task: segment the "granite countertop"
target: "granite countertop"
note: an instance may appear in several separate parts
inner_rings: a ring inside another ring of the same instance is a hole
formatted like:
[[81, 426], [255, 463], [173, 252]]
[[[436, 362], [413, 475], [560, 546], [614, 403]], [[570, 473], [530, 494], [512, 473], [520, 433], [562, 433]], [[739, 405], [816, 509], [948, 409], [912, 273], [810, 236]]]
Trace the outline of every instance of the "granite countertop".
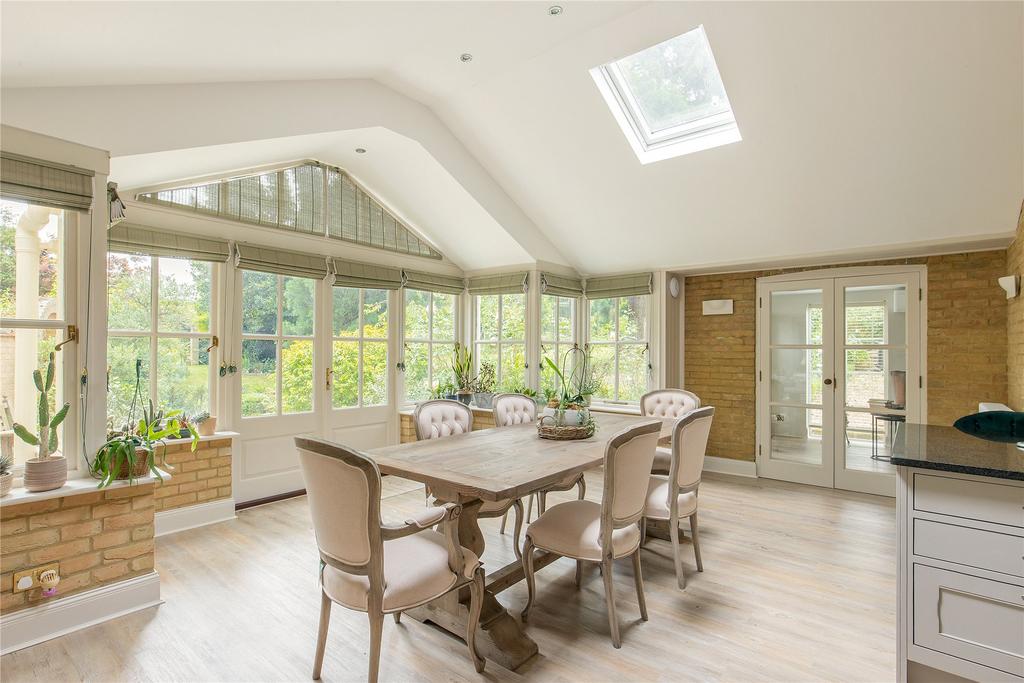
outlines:
[[896, 446], [891, 461], [893, 465], [940, 470], [1006, 479], [1024, 480], [1024, 450], [1017, 448], [1015, 444], [989, 441], [963, 433], [952, 427], [906, 423], [901, 429], [905, 429], [903, 443]]

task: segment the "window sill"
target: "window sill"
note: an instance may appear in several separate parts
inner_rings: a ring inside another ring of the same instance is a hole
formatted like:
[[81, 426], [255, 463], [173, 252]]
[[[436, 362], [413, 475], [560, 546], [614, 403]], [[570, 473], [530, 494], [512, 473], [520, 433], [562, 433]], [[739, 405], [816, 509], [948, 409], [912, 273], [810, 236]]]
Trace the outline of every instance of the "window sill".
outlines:
[[[231, 431], [219, 431], [209, 436], [199, 436], [199, 443], [223, 439], [230, 439], [239, 436], [239, 433]], [[164, 442], [167, 445], [174, 445], [191, 443], [191, 438], [176, 438], [174, 439], [165, 439]]]
[[[126, 480], [116, 481], [103, 489], [97, 489], [97, 480], [90, 478], [69, 479], [62, 487], [48, 491], [38, 492], [29, 492], [22, 486], [13, 488], [10, 494], [0, 499], [0, 507], [6, 507], [26, 503], [78, 495], [102, 490], [104, 491], [148, 484], [155, 482], [157, 478], [151, 474], [144, 477], [138, 478], [130, 482]], [[171, 475], [164, 471], [160, 470], [165, 482], [171, 479]]]
[[639, 406], [599, 405], [593, 405], [589, 408], [592, 412], [631, 415], [639, 416], [641, 413]]

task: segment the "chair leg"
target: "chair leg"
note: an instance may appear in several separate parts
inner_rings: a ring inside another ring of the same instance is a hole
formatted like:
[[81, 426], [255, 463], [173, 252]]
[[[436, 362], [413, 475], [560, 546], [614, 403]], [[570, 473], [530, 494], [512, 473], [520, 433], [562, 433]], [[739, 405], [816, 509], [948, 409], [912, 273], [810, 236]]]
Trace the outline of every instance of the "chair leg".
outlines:
[[645, 545], [647, 538], [647, 518], [641, 518], [640, 525], [641, 538], [640, 543], [641, 546]]
[[528, 506], [525, 520], [528, 525], [531, 520], [533, 511], [535, 495], [531, 493], [528, 500]]
[[523, 553], [521, 558], [528, 590], [528, 601], [521, 613], [521, 618], [523, 622], [527, 621], [528, 614], [533, 604], [535, 597], [535, 582], [533, 561], [534, 547], [531, 537], [527, 534], [523, 549]]
[[499, 533], [503, 535], [505, 533], [508, 514], [506, 510], [506, 512], [502, 517]]
[[578, 589], [581, 585], [582, 581], [582, 577], [583, 563], [580, 559], [576, 561], [575, 578], [575, 584]]
[[699, 539], [697, 515], [696, 510], [690, 517], [690, 524], [696, 564], [698, 572], [703, 572], [703, 567], [700, 550]]
[[401, 612], [394, 612], [393, 615], [394, 623], [399, 624], [401, 620]]
[[648, 616], [644, 591], [641, 566], [640, 550], [638, 547], [632, 556], [635, 585], [638, 603], [642, 620], [647, 622]]
[[669, 521], [669, 534], [672, 545], [677, 582], [680, 589], [685, 589], [685, 577], [682, 566], [680, 551], [680, 546], [678, 524], [678, 519]]
[[612, 641], [615, 648], [621, 648], [621, 641], [619, 631], [619, 627], [615, 605], [615, 599], [613, 581], [613, 563], [611, 557], [606, 557], [601, 562], [607, 605], [607, 610]]
[[369, 666], [368, 679], [369, 683], [376, 683], [378, 679], [380, 654], [381, 649], [384, 613], [372, 610], [368, 612], [370, 632]]
[[470, 586], [470, 605], [466, 640], [475, 669], [479, 673], [484, 672], [485, 661], [476, 648], [476, 636], [482, 607], [484, 588], [483, 568], [479, 567], [475, 570], [473, 580]]
[[512, 504], [515, 519], [513, 532], [514, 540], [513, 548], [517, 559], [522, 561], [522, 552], [520, 548], [520, 537], [523, 521], [523, 507], [521, 499], [517, 499]]
[[586, 483], [584, 475], [581, 475], [577, 483], [578, 491], [578, 500], [584, 500], [586, 493]]
[[538, 516], [543, 514], [546, 510], [546, 491], [542, 491], [537, 494], [538, 496]]
[[319, 680], [321, 676], [322, 663], [324, 655], [331, 613], [332, 602], [326, 594], [322, 592], [321, 599], [321, 607], [317, 642], [312, 675], [312, 680]]

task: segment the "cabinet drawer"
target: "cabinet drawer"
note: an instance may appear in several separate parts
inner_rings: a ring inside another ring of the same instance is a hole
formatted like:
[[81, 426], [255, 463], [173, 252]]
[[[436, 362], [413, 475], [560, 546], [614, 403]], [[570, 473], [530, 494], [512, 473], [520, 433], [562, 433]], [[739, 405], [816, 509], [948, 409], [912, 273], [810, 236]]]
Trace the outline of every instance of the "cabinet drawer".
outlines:
[[1024, 676], [1024, 587], [989, 580], [918, 564], [914, 564], [914, 644], [1018, 676]]
[[1002, 573], [1017, 577], [1024, 577], [1024, 536], [1000, 533], [918, 518], [914, 520], [913, 549], [915, 555], [938, 559], [963, 565]]
[[1024, 487], [921, 474], [914, 474], [914, 509], [1024, 528]]

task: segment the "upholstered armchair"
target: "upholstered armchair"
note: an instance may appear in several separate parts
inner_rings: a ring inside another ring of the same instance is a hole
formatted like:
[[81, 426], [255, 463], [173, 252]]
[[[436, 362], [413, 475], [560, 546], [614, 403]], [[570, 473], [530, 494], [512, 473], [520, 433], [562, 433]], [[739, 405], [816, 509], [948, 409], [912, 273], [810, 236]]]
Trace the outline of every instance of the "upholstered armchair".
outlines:
[[689, 518], [696, 565], [699, 572], [704, 571], [700, 551], [697, 515], [698, 509], [698, 493], [708, 440], [714, 413], [714, 407], [703, 407], [688, 413], [675, 423], [673, 430], [670, 467], [668, 476], [654, 475], [649, 476], [647, 500], [644, 513], [644, 525], [647, 519], [668, 521], [668, 531], [672, 545], [677, 581], [680, 588], [685, 588], [685, 576], [683, 572], [679, 545], [680, 521]]
[[[473, 425], [473, 413], [469, 407], [458, 401], [438, 399], [421, 402], [414, 410], [413, 417], [417, 440], [423, 440], [443, 438], [471, 432]], [[523, 520], [523, 503], [517, 499], [507, 499], [499, 501], [484, 501], [478, 513], [478, 519], [504, 517], [511, 508], [515, 513], [513, 550], [518, 559], [522, 556], [519, 542]], [[428, 485], [425, 490], [428, 504], [432, 502], [433, 496]], [[504, 518], [501, 530], [504, 534]]]
[[[676, 419], [691, 411], [701, 407], [701, 399], [695, 394], [686, 390], [669, 388], [649, 392], [641, 397], [640, 403], [641, 413], [646, 416]], [[659, 474], [668, 474], [671, 460], [671, 448], [666, 446], [659, 446], [656, 453], [652, 472]]]
[[605, 450], [603, 498], [601, 504], [586, 499], [556, 504], [528, 526], [523, 552], [523, 562], [529, 597], [521, 616], [525, 622], [535, 599], [534, 550], [539, 549], [577, 560], [576, 583], [580, 585], [582, 562], [600, 563], [602, 570], [612, 642], [615, 648], [622, 647], [615, 604], [613, 577], [613, 560], [632, 557], [636, 592], [641, 618], [647, 620], [639, 553], [641, 534], [638, 524], [642, 519], [652, 461], [661, 426], [661, 422], [647, 422], [620, 431], [610, 438]]
[[[522, 424], [531, 424], [537, 421], [537, 403], [530, 397], [515, 393], [503, 393], [495, 396], [492, 407], [495, 424], [499, 428]], [[583, 473], [568, 478], [551, 486], [537, 494], [538, 502], [538, 516], [546, 509], [546, 493], [556, 491], [567, 491], [575, 487], [579, 489], [578, 496], [580, 500], [584, 499], [586, 491], [586, 485]], [[531, 520], [533, 508], [534, 495], [530, 494], [528, 501], [526, 516], [527, 524]], [[504, 533], [506, 519], [502, 519], [501, 533]]]
[[[384, 615], [393, 614], [397, 622], [402, 611], [416, 607], [469, 584], [470, 600], [466, 640], [476, 671], [483, 672], [485, 662], [475, 648], [475, 637], [483, 600], [483, 571], [477, 556], [457, 543], [457, 520], [462, 508], [454, 503], [423, 510], [400, 525], [386, 525], [380, 520], [381, 475], [373, 460], [355, 450], [319, 439], [295, 438], [320, 557], [321, 610], [312, 677], [319, 680], [320, 676], [333, 603], [368, 614], [370, 626], [369, 681], [377, 681]], [[430, 528], [440, 524], [443, 534]]]

